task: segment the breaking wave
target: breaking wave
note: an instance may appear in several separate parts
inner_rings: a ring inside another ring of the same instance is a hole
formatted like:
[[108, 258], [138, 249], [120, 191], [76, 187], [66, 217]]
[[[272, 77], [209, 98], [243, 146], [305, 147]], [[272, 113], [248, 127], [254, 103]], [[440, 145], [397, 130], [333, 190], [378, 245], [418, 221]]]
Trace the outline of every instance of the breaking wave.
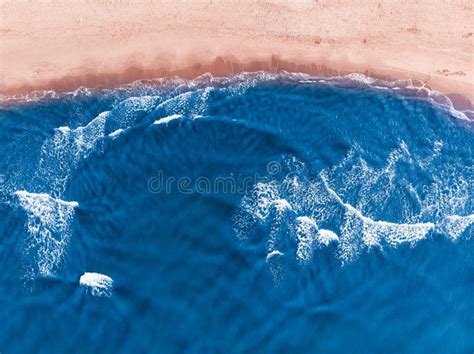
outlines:
[[[443, 166], [443, 170], [425, 163], [438, 154], [439, 144], [435, 144], [429, 156], [414, 156], [404, 141], [398, 147], [389, 152], [384, 165], [378, 168], [373, 167], [363, 158], [364, 152], [359, 148], [352, 149], [340, 163], [311, 175], [305, 163], [291, 156], [282, 159], [288, 174], [278, 180], [274, 179], [258, 182], [243, 199], [233, 218], [235, 233], [240, 240], [247, 241], [256, 225], [261, 225], [268, 230], [267, 259], [275, 255], [293, 257], [299, 261], [308, 262], [321, 246], [337, 243], [334, 255], [344, 264], [351, 261], [372, 248], [396, 247], [403, 244], [413, 245], [431, 236], [441, 235], [456, 242], [474, 222], [474, 215], [470, 214], [473, 197], [472, 174], [466, 179], [461, 168], [456, 171], [450, 166]], [[432, 183], [424, 186], [418, 193], [413, 183], [398, 175], [403, 173], [400, 166], [414, 167], [431, 174]], [[437, 178], [438, 173], [445, 178]]]
[[30, 265], [29, 274], [38, 272], [41, 276], [49, 276], [54, 275], [63, 260], [65, 255], [65, 251], [71, 235], [71, 223], [75, 210], [79, 203], [75, 202], [69, 202], [54, 198], [47, 194], [43, 194], [29, 193], [25, 191], [18, 191], [14, 193], [18, 198], [19, 204], [25, 211], [27, 215], [27, 219], [26, 226], [28, 235], [24, 252], [35, 262]]
[[[245, 239], [256, 223], [269, 224], [267, 258], [294, 253], [296, 258], [304, 263], [311, 259], [318, 245], [337, 243], [337, 256], [343, 263], [352, 260], [364, 249], [384, 245], [395, 246], [405, 243], [412, 245], [436, 231], [456, 240], [472, 223], [472, 215], [465, 215], [470, 194], [470, 182], [463, 175], [451, 179], [453, 170], [444, 169], [445, 176], [432, 175], [433, 182], [420, 191], [409, 182], [399, 186], [396, 168], [400, 162], [415, 164], [423, 173], [430, 168], [443, 151], [443, 141], [435, 141], [429, 155], [413, 157], [410, 153], [406, 143], [402, 141], [398, 147], [390, 152], [383, 168], [375, 168], [362, 158], [364, 151], [356, 145], [339, 164], [320, 171], [317, 181], [308, 182], [301, 171], [281, 181], [260, 182], [243, 198], [239, 211], [234, 214], [235, 231], [239, 239]], [[49, 92], [32, 94], [23, 99], [28, 102], [71, 97], [75, 100], [96, 94], [112, 95], [114, 102], [111, 109], [102, 112], [85, 124], [74, 127], [62, 126], [54, 129], [54, 134], [42, 143], [34, 186], [28, 189], [40, 195], [49, 194], [51, 199], [36, 199], [38, 205], [50, 205], [46, 230], [54, 224], [61, 225], [56, 233], [65, 235], [59, 238], [49, 237], [48, 231], [37, 231], [30, 216], [27, 228], [33, 243], [26, 248], [38, 248], [38, 267], [41, 273], [52, 273], [65, 251], [70, 231], [66, 226], [62, 209], [50, 206], [60, 203], [44, 202], [63, 198], [72, 174], [91, 154], [100, 154], [107, 142], [106, 137], [112, 142], [141, 126], [166, 125], [175, 120], [202, 118], [211, 113], [209, 104], [212, 96], [237, 97], [260, 85], [286, 80], [293, 84], [369, 88], [376, 91], [382, 89], [423, 99], [449, 112], [454, 117], [468, 120], [469, 112], [456, 111], [447, 97], [426, 88], [423, 84], [410, 81], [387, 82], [356, 74], [322, 79], [304, 74], [273, 74], [261, 72], [254, 74], [242, 74], [227, 78], [215, 78], [208, 74], [189, 81], [177, 78], [139, 82], [112, 90], [97, 91], [81, 88], [71, 93], [58, 94]], [[384, 209], [391, 208], [391, 198], [400, 198], [404, 205], [396, 211], [392, 221], [384, 219]], [[281, 249], [293, 241], [295, 249], [291, 252]], [[333, 229], [318, 229], [328, 223], [332, 225]], [[69, 212], [67, 225], [72, 222], [73, 212]], [[22, 206], [28, 200], [20, 192]], [[127, 97], [131, 93], [141, 93], [138, 97]], [[289, 191], [282, 191], [282, 186], [291, 186]], [[304, 165], [300, 160], [292, 165]], [[378, 217], [375, 208], [382, 211]], [[50, 245], [41, 248], [41, 242]], [[29, 188], [25, 185], [14, 188]], [[20, 98], [10, 97], [14, 101]]]
[[108, 276], [103, 274], [97, 273], [86, 272], [80, 277], [79, 281], [80, 285], [86, 288], [94, 296], [105, 297], [109, 297], [112, 295], [113, 285], [113, 280]]

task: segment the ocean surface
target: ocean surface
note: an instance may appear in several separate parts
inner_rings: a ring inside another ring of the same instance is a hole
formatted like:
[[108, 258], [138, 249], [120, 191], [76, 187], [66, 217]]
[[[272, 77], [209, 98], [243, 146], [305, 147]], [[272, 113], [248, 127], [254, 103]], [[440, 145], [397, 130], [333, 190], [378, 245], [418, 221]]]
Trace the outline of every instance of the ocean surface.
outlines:
[[207, 74], [193, 81], [175, 78], [139, 82], [113, 89], [91, 90], [83, 88], [67, 93], [43, 92], [2, 102], [0, 110], [0, 353], [472, 353], [474, 349], [474, 126], [471, 112], [456, 111], [447, 98], [412, 81], [382, 82], [357, 74], [323, 80], [301, 74], [256, 73], [218, 79]]

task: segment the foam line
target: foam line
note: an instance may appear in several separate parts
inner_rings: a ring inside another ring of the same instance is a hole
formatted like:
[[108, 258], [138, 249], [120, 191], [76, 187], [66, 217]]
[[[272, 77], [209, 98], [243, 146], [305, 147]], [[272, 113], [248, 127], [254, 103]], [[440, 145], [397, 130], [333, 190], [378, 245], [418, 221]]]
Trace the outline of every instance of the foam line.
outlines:
[[415, 223], [411, 224], [401, 223], [395, 223], [383, 221], [377, 221], [365, 216], [358, 210], [351, 205], [343, 201], [340, 197], [328, 184], [326, 179], [322, 173], [321, 178], [326, 189], [331, 196], [340, 204], [345, 207], [348, 212], [359, 219], [363, 222], [363, 239], [365, 244], [370, 247], [371, 246], [379, 245], [382, 237], [390, 244], [395, 245], [406, 242], [414, 243], [424, 238], [430, 230], [434, 229], [435, 225], [434, 223]]
[[276, 256], [280, 256], [284, 255], [284, 253], [278, 250], [274, 250], [270, 252], [269, 252], [266, 257], [266, 261], [269, 261], [272, 257]]
[[19, 197], [20, 201], [30, 200], [34, 200], [46, 202], [53, 202], [59, 205], [67, 207], [74, 208], [79, 206], [79, 203], [75, 201], [66, 201], [56, 198], [54, 198], [49, 195], [45, 193], [33, 193], [22, 190], [13, 193]]
[[122, 128], [118, 129], [114, 131], [107, 136], [114, 138], [115, 138], [124, 132], [124, 129], [120, 129]]
[[173, 114], [159, 119], [154, 122], [153, 125], [166, 124], [174, 120], [179, 119], [183, 117], [181, 114]]
[[[151, 84], [165, 87], [169, 90], [176, 89], [183, 86], [190, 90], [207, 85], [212, 85], [203, 89], [199, 89], [193, 92], [204, 92], [202, 98], [206, 99], [210, 90], [224, 85], [229, 92], [238, 94], [259, 83], [279, 80], [287, 80], [305, 83], [339, 84], [344, 85], [351, 84], [362, 85], [379, 90], [389, 90], [400, 93], [408, 97], [419, 97], [446, 111], [456, 118], [471, 122], [474, 115], [472, 110], [461, 111], [454, 108], [452, 101], [443, 93], [427, 88], [423, 82], [417, 83], [412, 79], [387, 81], [373, 78], [359, 73], [350, 73], [346, 75], [329, 77], [315, 76], [299, 72], [294, 73], [283, 71], [279, 73], [271, 73], [263, 71], [257, 72], [243, 72], [235, 75], [223, 77], [215, 77], [210, 73], [203, 74], [192, 80], [188, 80], [177, 77], [148, 80]], [[81, 87], [73, 92], [59, 93], [52, 90], [35, 91], [26, 95], [12, 96], [7, 95], [3, 97], [5, 101], [14, 100], [39, 101], [44, 99], [59, 98], [69, 95], [89, 95], [93, 92], [109, 92], [114, 91], [109, 89], [92, 89]], [[113, 90], [132, 92], [145, 84], [139, 80], [133, 83], [120, 86]], [[179, 95], [179, 100], [188, 99], [189, 91]], [[176, 103], [172, 97], [162, 103]]]

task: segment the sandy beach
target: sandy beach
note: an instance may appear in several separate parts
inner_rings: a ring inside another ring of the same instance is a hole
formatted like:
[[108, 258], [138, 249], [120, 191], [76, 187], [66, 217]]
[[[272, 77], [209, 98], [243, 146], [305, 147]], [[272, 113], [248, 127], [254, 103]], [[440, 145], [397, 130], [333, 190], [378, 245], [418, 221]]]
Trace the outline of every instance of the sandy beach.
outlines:
[[166, 1], [2, 1], [0, 20], [0, 93], [4, 95], [19, 95], [41, 89], [70, 90], [80, 86], [93, 87], [113, 86], [137, 80], [176, 75], [191, 78], [207, 72], [220, 76], [245, 71], [267, 70], [274, 72], [282, 70], [304, 72], [321, 75], [333, 75], [357, 72], [378, 78], [393, 79], [417, 79], [453, 98], [457, 105], [465, 108], [472, 107], [470, 103], [474, 98], [474, 16], [472, 2], [463, 0], [446, 2], [440, 0], [408, 1], [282, 1], [278, 0], [246, 2], [210, 0], [177, 2]]

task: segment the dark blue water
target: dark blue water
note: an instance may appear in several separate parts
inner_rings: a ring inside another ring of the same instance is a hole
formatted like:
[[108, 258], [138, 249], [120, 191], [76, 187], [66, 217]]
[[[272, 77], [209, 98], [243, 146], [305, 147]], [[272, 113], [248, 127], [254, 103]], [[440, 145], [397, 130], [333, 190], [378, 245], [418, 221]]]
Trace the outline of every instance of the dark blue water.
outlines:
[[326, 81], [309, 79], [305, 76], [256, 74], [224, 79], [205, 77], [189, 82], [178, 79], [144, 82], [111, 90], [91, 91], [83, 89], [67, 94], [48, 94], [3, 102], [0, 112], [0, 353], [369, 353], [471, 353], [474, 349], [474, 244], [473, 235], [474, 129], [465, 114], [453, 110], [444, 96], [402, 83], [382, 83], [355, 76]]

